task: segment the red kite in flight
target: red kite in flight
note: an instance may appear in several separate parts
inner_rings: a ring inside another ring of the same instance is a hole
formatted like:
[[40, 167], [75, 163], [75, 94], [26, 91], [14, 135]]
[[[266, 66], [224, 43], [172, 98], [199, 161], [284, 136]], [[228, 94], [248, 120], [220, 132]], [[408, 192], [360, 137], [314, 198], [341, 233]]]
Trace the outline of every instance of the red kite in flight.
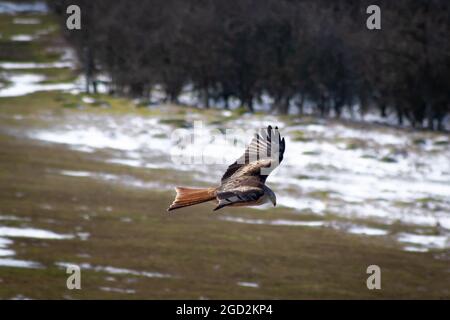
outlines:
[[243, 155], [232, 164], [228, 168], [221, 180], [221, 184], [219, 187], [205, 188], [194, 188], [176, 187], [177, 194], [175, 199], [168, 209], [168, 211], [209, 201], [215, 201], [217, 205], [214, 211], [227, 206], [253, 206], [260, 205], [269, 201], [276, 205], [276, 197], [274, 193], [265, 183], [268, 176], [279, 164], [282, 160], [285, 149], [285, 139], [281, 137], [277, 126], [274, 130], [270, 125], [268, 128], [256, 133], [250, 144], [246, 149]]

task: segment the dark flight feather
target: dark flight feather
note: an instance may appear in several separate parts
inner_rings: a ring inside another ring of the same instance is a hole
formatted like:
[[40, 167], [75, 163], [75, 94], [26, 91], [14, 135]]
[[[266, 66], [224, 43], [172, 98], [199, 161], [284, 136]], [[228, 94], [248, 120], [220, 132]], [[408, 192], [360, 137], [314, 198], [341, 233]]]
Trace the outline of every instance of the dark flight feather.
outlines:
[[232, 164], [228, 168], [221, 180], [222, 182], [235, 174], [238, 170], [251, 163], [260, 160], [271, 160], [270, 164], [277, 160], [276, 167], [282, 161], [285, 149], [285, 143], [284, 136], [282, 139], [277, 126], [274, 130], [270, 125], [256, 134], [246, 149], [243, 155]]

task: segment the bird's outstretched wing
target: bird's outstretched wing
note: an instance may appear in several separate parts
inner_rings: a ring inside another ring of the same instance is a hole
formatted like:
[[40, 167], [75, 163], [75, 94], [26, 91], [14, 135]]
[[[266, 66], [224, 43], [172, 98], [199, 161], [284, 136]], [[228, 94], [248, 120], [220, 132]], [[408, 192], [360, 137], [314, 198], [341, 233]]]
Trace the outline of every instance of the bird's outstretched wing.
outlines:
[[232, 164], [228, 168], [221, 180], [222, 182], [234, 176], [249, 175], [260, 175], [263, 183], [273, 169], [275, 169], [283, 159], [285, 148], [285, 143], [284, 136], [282, 139], [277, 126], [274, 130], [270, 125], [265, 129], [263, 129], [256, 133], [250, 144], [247, 147], [243, 155]]

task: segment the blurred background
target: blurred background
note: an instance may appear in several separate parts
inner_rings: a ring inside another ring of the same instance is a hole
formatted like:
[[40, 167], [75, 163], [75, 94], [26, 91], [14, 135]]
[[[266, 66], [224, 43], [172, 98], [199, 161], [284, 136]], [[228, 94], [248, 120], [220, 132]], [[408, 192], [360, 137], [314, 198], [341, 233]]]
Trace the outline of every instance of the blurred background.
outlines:
[[[450, 298], [449, 264], [450, 256], [450, 4], [444, 0], [412, 1], [381, 1], [381, 30], [366, 29], [368, 1], [254, 0], [209, 1], [0, 1], [0, 299], [91, 299], [95, 298], [152, 299], [189, 298], [193, 299], [404, 298]], [[284, 161], [266, 182], [277, 193], [277, 207], [225, 209], [213, 214], [210, 203], [167, 213], [166, 209], [175, 196], [174, 186], [216, 186], [227, 166], [240, 156], [253, 131], [268, 125], [279, 126], [287, 141]], [[189, 135], [197, 124], [212, 132], [240, 129], [247, 130], [235, 144], [213, 141], [208, 134], [196, 143], [181, 149], [171, 135], [176, 130]], [[66, 267], [72, 263], [81, 266], [81, 291], [66, 288]], [[382, 290], [368, 290], [366, 268], [375, 263], [382, 271]], [[81, 10], [81, 30], [68, 30], [66, 8], [75, 3]], [[173, 154], [189, 157], [202, 155], [203, 164], [173, 162]]]

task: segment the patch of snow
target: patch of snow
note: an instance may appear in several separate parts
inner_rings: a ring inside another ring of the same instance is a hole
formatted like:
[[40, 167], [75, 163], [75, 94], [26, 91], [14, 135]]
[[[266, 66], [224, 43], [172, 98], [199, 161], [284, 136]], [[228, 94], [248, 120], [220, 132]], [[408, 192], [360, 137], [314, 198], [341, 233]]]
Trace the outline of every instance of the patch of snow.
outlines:
[[100, 287], [100, 290], [107, 292], [122, 293], [128, 294], [132, 294], [136, 293], [136, 291], [132, 289], [123, 289], [119, 288], [105, 287]]
[[407, 246], [403, 247], [404, 252], [405, 251], [412, 252], [428, 252], [429, 250], [429, 249], [421, 247], [410, 246]]
[[1, 1], [0, 4], [0, 13], [5, 14], [14, 14], [27, 12], [44, 13], [48, 12], [48, 8], [45, 2], [46, 1], [38, 2], [17, 2]]
[[259, 288], [259, 284], [254, 282], [246, 282], [242, 281], [237, 283], [239, 286], [246, 287], [255, 288]]
[[14, 259], [8, 258], [0, 258], [0, 266], [3, 267], [7, 267], [26, 268], [42, 268], [42, 265], [36, 262], [31, 261]]
[[315, 227], [319, 227], [324, 226], [324, 221], [302, 221], [294, 220], [278, 219], [274, 220], [254, 219], [250, 219], [239, 217], [224, 216], [219, 218], [220, 220], [232, 222], [243, 223], [248, 224], [263, 225], [286, 226], [300, 226]]
[[442, 236], [422, 235], [406, 233], [402, 233], [398, 235], [398, 241], [407, 243], [416, 244], [421, 246], [425, 248], [433, 248], [442, 249], [448, 246], [450, 240], [448, 236]]
[[62, 268], [66, 268], [69, 266], [75, 265], [79, 266], [83, 270], [93, 270], [97, 272], [105, 272], [110, 274], [123, 275], [128, 275], [141, 276], [151, 278], [168, 278], [172, 277], [171, 275], [157, 272], [139, 271], [129, 269], [112, 267], [110, 266], [94, 266], [88, 263], [84, 263], [78, 264], [62, 262], [57, 262], [56, 265]]
[[10, 40], [13, 41], [24, 42], [28, 42], [33, 40], [33, 36], [32, 35], [22, 34], [17, 34], [19, 35], [15, 35], [11, 36]]
[[95, 99], [92, 98], [87, 96], [83, 96], [82, 99], [83, 102], [89, 104], [91, 104], [95, 102]]
[[29, 25], [33, 25], [40, 24], [41, 22], [41, 20], [37, 18], [14, 18], [13, 21], [14, 24]]
[[68, 176], [79, 177], [88, 177], [92, 176], [92, 173], [83, 171], [76, 171], [66, 170], [62, 170], [61, 169], [60, 174]]
[[0, 68], [8, 70], [33, 69], [39, 69], [62, 68], [72, 68], [74, 67], [74, 63], [70, 61], [60, 61], [58, 62], [43, 63], [27, 62], [0, 62]]
[[381, 229], [373, 228], [362, 226], [358, 226], [354, 225], [347, 230], [349, 233], [366, 235], [373, 236], [380, 236], [388, 234], [389, 233], [385, 230]]
[[12, 84], [0, 89], [0, 97], [10, 97], [26, 95], [32, 93], [40, 91], [61, 90], [69, 90], [74, 87], [74, 83], [68, 83], [46, 84], [38, 83], [46, 79], [43, 76], [34, 74], [19, 74], [15, 75], [8, 76], [8, 80], [12, 82]]
[[50, 231], [41, 229], [31, 228], [20, 228], [12, 227], [0, 226], [0, 237], [20, 237], [40, 239], [54, 239], [58, 240], [63, 239], [72, 239], [74, 235], [64, 234], [60, 234]]

